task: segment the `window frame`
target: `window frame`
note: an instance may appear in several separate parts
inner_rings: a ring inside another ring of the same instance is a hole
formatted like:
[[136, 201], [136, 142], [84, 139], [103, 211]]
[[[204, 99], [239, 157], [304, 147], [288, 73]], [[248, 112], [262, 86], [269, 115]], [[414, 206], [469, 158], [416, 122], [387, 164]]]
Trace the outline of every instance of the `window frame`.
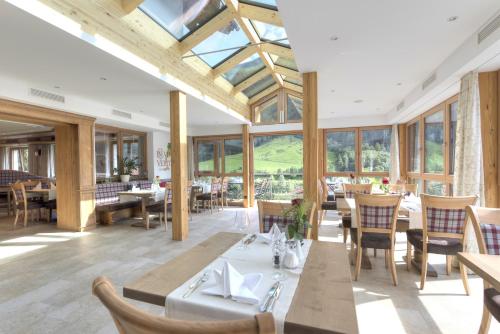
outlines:
[[[378, 126], [352, 127], [344, 128], [331, 128], [323, 129], [323, 175], [326, 177], [350, 177], [351, 173], [356, 177], [384, 177], [389, 176], [389, 171], [385, 172], [363, 172], [362, 167], [362, 132], [365, 131], [387, 129], [392, 129], [391, 125], [380, 125]], [[333, 133], [335, 132], [355, 132], [355, 170], [346, 172], [332, 172], [328, 171], [328, 156], [327, 137], [329, 133]]]
[[[415, 172], [409, 171], [409, 166], [410, 160], [408, 146], [409, 148], [409, 140], [408, 135], [405, 139], [406, 145], [406, 176], [408, 179], [419, 180], [422, 182], [422, 189], [419, 189], [419, 192], [424, 192], [428, 182], [439, 182], [444, 184], [446, 188], [445, 195], [451, 195], [454, 175], [449, 172], [450, 160], [450, 145], [451, 105], [456, 102], [458, 102], [458, 94], [447, 99], [411, 120], [405, 124], [407, 135], [408, 133], [408, 127], [418, 121], [420, 122], [419, 131], [419, 143], [420, 159], [419, 172]], [[441, 111], [444, 113], [443, 128], [444, 126], [443, 155], [443, 160], [444, 173], [425, 173], [425, 118]]]
[[[225, 155], [224, 150], [225, 140], [232, 140], [237, 139], [242, 141], [242, 150], [244, 145], [243, 140], [243, 134], [232, 134], [230, 135], [200, 136], [193, 137], [193, 151], [194, 173], [195, 177], [211, 176], [214, 177], [236, 177], [243, 176], [243, 172], [239, 173], [226, 173], [225, 168]], [[220, 149], [214, 151], [214, 172], [199, 171], [198, 156], [198, 146], [200, 142], [207, 143], [212, 143]], [[222, 154], [219, 157], [219, 151]], [[218, 165], [220, 160], [220, 166]]]
[[[287, 103], [288, 95], [299, 98], [303, 100], [303, 94], [290, 89], [284, 88], [279, 88], [271, 93], [261, 98], [251, 105], [251, 117], [252, 125], [256, 126], [265, 125], [288, 124], [302, 123], [304, 120], [287, 121], [288, 117], [288, 112]], [[279, 122], [262, 122], [256, 123], [256, 108], [272, 99], [272, 98], [277, 97], [277, 108], [279, 116]]]

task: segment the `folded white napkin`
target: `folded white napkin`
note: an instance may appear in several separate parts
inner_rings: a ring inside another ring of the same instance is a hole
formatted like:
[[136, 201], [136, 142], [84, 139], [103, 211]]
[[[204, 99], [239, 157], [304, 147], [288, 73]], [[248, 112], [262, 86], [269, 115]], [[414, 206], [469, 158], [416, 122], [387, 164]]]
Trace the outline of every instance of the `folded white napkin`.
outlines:
[[279, 238], [281, 238], [282, 234], [277, 224], [275, 222], [268, 233], [261, 233], [258, 235], [258, 239], [264, 242], [269, 244], [273, 242], [275, 240]]
[[41, 182], [40, 182], [32, 189], [37, 190], [41, 190], [42, 188]]
[[231, 297], [234, 301], [251, 304], [259, 304], [260, 300], [254, 293], [254, 292], [262, 280], [263, 274], [259, 273], [253, 273], [242, 275], [227, 261], [225, 261], [222, 270], [213, 270], [215, 281], [215, 285], [207, 288], [202, 291], [203, 293], [211, 295], [222, 296], [225, 298]]

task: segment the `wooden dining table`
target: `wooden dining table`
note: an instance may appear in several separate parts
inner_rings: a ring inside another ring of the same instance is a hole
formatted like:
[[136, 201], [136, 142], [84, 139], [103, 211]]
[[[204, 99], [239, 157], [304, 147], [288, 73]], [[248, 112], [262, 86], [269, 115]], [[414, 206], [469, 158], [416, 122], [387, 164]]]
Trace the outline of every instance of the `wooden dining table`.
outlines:
[[156, 195], [156, 191], [152, 190], [147, 190], [141, 189], [139, 190], [133, 190], [127, 191], [117, 192], [117, 195], [122, 196], [130, 196], [137, 197], [141, 199], [141, 203], [142, 221], [133, 223], [132, 226], [137, 227], [142, 227], [147, 229], [147, 230], [151, 227], [157, 227], [150, 225], [149, 213], [147, 210], [147, 206], [152, 198]]
[[[284, 333], [291, 334], [306, 333], [358, 333], [358, 329], [352, 283], [347, 251], [344, 244], [318, 241], [312, 241], [307, 258], [291, 303], [284, 322]], [[220, 232], [205, 240], [179, 256], [145, 274], [133, 282], [125, 284], [122, 292], [125, 297], [161, 306], [165, 306], [168, 295], [185, 283], [242, 239], [245, 235], [237, 233]]]
[[475, 253], [460, 252], [457, 259], [476, 274], [482, 278], [498, 291], [500, 291], [500, 256], [496, 255], [481, 254]]

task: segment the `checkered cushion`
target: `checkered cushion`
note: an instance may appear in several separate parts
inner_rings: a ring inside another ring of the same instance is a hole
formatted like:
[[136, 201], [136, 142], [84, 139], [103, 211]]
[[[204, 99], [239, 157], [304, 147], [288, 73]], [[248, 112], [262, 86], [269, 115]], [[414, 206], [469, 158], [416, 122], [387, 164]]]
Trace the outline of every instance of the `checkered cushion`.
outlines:
[[358, 191], [360, 192], [352, 191], [346, 191], [344, 195], [346, 199], [347, 198], [354, 198], [356, 193], [365, 194], [370, 194], [370, 192], [366, 191]]
[[127, 183], [120, 182], [104, 183], [96, 185], [96, 205], [101, 205], [106, 204], [115, 203], [119, 202], [119, 197], [117, 194], [118, 192], [127, 191], [127, 185], [131, 184], [137, 186], [141, 189], [151, 189], [152, 182], [147, 180], [140, 180], [138, 181], [134, 181]]
[[481, 224], [481, 230], [486, 246], [488, 254], [493, 255], [500, 255], [500, 225], [488, 224]]
[[427, 207], [427, 226], [428, 232], [454, 233], [459, 234], [464, 233], [464, 225], [466, 213], [465, 209], [449, 209], [435, 208]]
[[395, 206], [377, 206], [359, 205], [360, 213], [361, 226], [364, 228], [370, 228], [391, 229], [392, 225], [392, 219], [394, 214]]
[[0, 170], [0, 185], [5, 186], [15, 183], [16, 181], [35, 180], [39, 179], [43, 179], [43, 177], [30, 174], [25, 172], [14, 170]]
[[[265, 215], [263, 219], [263, 231], [264, 233], [268, 233], [273, 225], [275, 222], [283, 233], [284, 230], [285, 231], [287, 225], [295, 222], [292, 219], [281, 216], [271, 215]], [[304, 236], [308, 235], [307, 234], [307, 226], [304, 226]]]

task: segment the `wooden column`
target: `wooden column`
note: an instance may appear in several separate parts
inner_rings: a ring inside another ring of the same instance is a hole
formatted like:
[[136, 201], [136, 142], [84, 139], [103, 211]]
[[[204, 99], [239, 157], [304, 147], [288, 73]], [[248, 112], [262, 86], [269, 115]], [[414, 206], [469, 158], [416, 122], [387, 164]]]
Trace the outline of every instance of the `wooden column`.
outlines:
[[[318, 114], [317, 91], [317, 72], [303, 73], [303, 162], [304, 199], [311, 202], [315, 202], [319, 207], [318, 176]], [[318, 236], [318, 228], [317, 209], [314, 213], [312, 232], [312, 238], [317, 240]]]
[[57, 188], [57, 226], [60, 228], [75, 231], [84, 231], [94, 228], [96, 224], [95, 211], [95, 189], [94, 166], [94, 126], [93, 122], [82, 122], [78, 124], [63, 124], [55, 126], [56, 140], [56, 166]]
[[487, 207], [499, 207], [499, 187], [498, 168], [499, 146], [498, 125], [499, 119], [498, 115], [499, 109], [499, 79], [498, 72], [486, 72], [479, 74], [480, 102], [481, 124], [483, 159], [484, 185], [485, 187], [485, 203]]
[[253, 200], [251, 200], [250, 187], [250, 142], [249, 129], [249, 125], [243, 125], [242, 128], [243, 155], [243, 207], [246, 208], [253, 206]]
[[[407, 156], [406, 133], [406, 124], [398, 124], [398, 130], [399, 152], [399, 156], [400, 176], [401, 180], [404, 180], [409, 181], [405, 178], [407, 178]], [[419, 189], [420, 192], [423, 189]]]
[[181, 241], [188, 238], [188, 205], [186, 193], [187, 181], [187, 137], [186, 106], [186, 95], [182, 92], [173, 90], [170, 94], [170, 136], [172, 156], [171, 155], [172, 167], [171, 171], [172, 185], [172, 239]]

